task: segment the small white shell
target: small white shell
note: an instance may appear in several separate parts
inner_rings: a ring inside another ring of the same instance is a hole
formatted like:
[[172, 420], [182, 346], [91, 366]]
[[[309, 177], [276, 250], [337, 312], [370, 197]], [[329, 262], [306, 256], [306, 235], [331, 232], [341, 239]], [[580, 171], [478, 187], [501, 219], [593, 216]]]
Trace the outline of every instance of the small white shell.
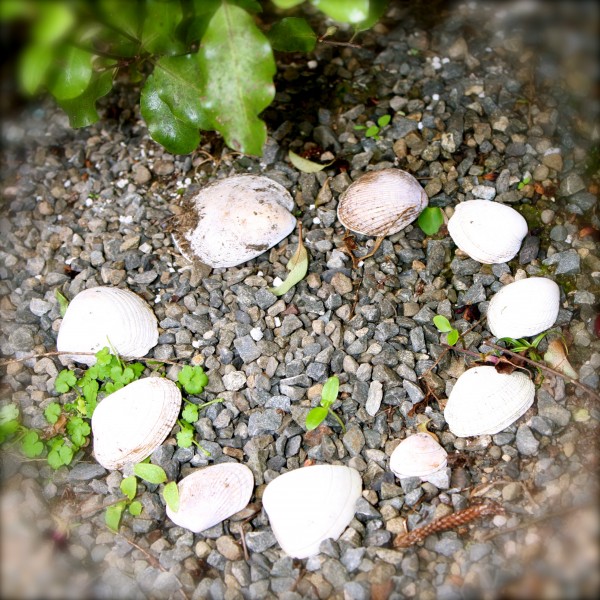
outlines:
[[[62, 352], [96, 352], [106, 346], [111, 346], [122, 356], [128, 358], [144, 357], [158, 342], [157, 318], [145, 301], [129, 290], [110, 287], [96, 287], [81, 291], [70, 302], [60, 327], [57, 339], [57, 349]], [[95, 356], [74, 355], [67, 357], [82, 364], [93, 365], [96, 361]]]
[[182, 479], [178, 484], [180, 505], [178, 511], [174, 513], [168, 505], [166, 511], [168, 517], [176, 524], [197, 533], [209, 528], [223, 521], [246, 507], [252, 495], [254, 487], [254, 480], [252, 472], [247, 466], [236, 463], [222, 463], [199, 469]]
[[459, 248], [473, 259], [484, 264], [495, 264], [509, 261], [518, 253], [523, 239], [527, 235], [528, 229], [527, 222], [517, 211], [510, 207], [493, 201], [479, 200], [464, 201], [456, 206], [455, 211], [448, 223], [448, 231], [454, 242]]
[[399, 169], [382, 169], [382, 170], [367, 172], [349, 186], [341, 196], [337, 208], [338, 219], [348, 229], [357, 233], [372, 236], [384, 236], [391, 235], [403, 229], [418, 217], [428, 203], [428, 197], [421, 185], [412, 175]]
[[229, 267], [238, 265], [258, 256], [278, 243], [292, 232], [297, 221], [290, 212], [293, 208], [293, 198], [283, 186], [267, 177], [251, 175], [240, 175], [217, 181], [203, 188], [191, 201], [191, 207], [179, 217], [179, 225], [173, 235], [174, 240], [182, 254], [189, 260], [193, 254], [210, 267]]
[[282, 474], [267, 485], [263, 495], [263, 506], [268, 516], [274, 534], [281, 547], [288, 555], [298, 558], [305, 558], [319, 552], [320, 543], [327, 538], [337, 539], [342, 533], [354, 516], [356, 502], [362, 493], [362, 483], [359, 473], [355, 469], [338, 465], [317, 465], [298, 469]]
[[536, 335], [550, 328], [555, 322], [558, 316], [560, 300], [560, 290], [557, 284], [550, 279], [542, 277], [531, 277], [508, 284], [493, 296], [488, 307], [487, 320], [489, 330], [498, 338], [507, 337], [518, 338]]
[[445, 468], [447, 464], [447, 452], [432, 436], [421, 431], [404, 439], [395, 449], [390, 458], [390, 468], [398, 478], [413, 477], [419, 477], [423, 479]]
[[451, 432], [457, 436], [464, 437], [498, 433], [520, 418], [534, 402], [535, 387], [530, 378], [524, 373], [517, 371], [507, 374], [498, 373], [493, 366], [478, 366], [465, 371], [457, 380], [451, 392], [444, 412], [444, 416]]
[[182, 397], [179, 388], [170, 380], [160, 377], [147, 377], [133, 382], [129, 384], [100, 401], [93, 414], [91, 424], [93, 434], [94, 454], [98, 462], [107, 469], [119, 469], [128, 464], [134, 464], [146, 458], [164, 441], [173, 428], [181, 407]]

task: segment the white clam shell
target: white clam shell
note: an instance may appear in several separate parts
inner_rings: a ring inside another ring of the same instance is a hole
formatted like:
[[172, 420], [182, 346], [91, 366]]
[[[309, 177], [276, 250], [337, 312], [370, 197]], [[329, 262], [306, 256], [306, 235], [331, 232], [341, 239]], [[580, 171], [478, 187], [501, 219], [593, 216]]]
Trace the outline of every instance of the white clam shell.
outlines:
[[195, 533], [203, 531], [223, 521], [246, 507], [252, 495], [254, 487], [254, 478], [252, 472], [247, 466], [236, 463], [222, 463], [199, 469], [182, 479], [178, 484], [180, 505], [178, 512], [173, 512], [168, 505], [166, 511], [167, 515], [174, 523]]
[[494, 201], [478, 200], [469, 200], [456, 205], [455, 211], [448, 223], [448, 231], [454, 242], [459, 248], [473, 259], [484, 264], [495, 264], [510, 261], [518, 252], [522, 242], [528, 231], [527, 222], [517, 211], [510, 207]]
[[447, 464], [447, 452], [432, 436], [423, 432], [406, 437], [395, 449], [390, 458], [390, 468], [398, 478], [413, 477], [425, 478], [445, 468]]
[[372, 236], [384, 236], [391, 235], [403, 229], [418, 217], [419, 213], [428, 205], [428, 197], [421, 185], [412, 175], [399, 169], [382, 169], [382, 170], [367, 172], [349, 186], [341, 196], [337, 208], [338, 219], [348, 229], [357, 233]]
[[355, 513], [355, 505], [362, 492], [362, 480], [357, 470], [339, 465], [316, 465], [298, 469], [282, 474], [267, 485], [263, 495], [263, 506], [268, 516], [274, 534], [281, 547], [289, 556], [303, 558], [319, 553], [320, 542], [329, 538], [337, 539], [351, 521]]
[[[57, 349], [62, 352], [96, 352], [106, 346], [111, 346], [122, 356], [129, 358], [137, 358], [145, 356], [158, 342], [158, 329], [156, 317], [146, 302], [131, 291], [112, 287], [96, 287], [81, 291], [70, 302], [60, 327], [57, 339]], [[74, 355], [67, 356], [72, 360], [89, 365], [95, 364], [96, 360], [95, 356]]]
[[508, 427], [525, 413], [533, 403], [535, 394], [535, 386], [527, 375], [518, 371], [507, 374], [498, 373], [493, 366], [478, 366], [465, 371], [457, 380], [451, 392], [444, 412], [444, 416], [451, 432], [460, 437], [466, 437], [497, 433]]
[[488, 307], [487, 320], [489, 330], [498, 338], [507, 337], [518, 338], [536, 335], [550, 328], [555, 322], [558, 316], [560, 301], [560, 290], [558, 285], [550, 279], [542, 277], [533, 277], [509, 283], [493, 296]]
[[179, 388], [170, 380], [160, 377], [147, 377], [133, 382], [129, 384], [100, 401], [93, 414], [91, 424], [93, 436], [94, 454], [98, 462], [108, 470], [119, 469], [128, 464], [134, 464], [146, 458], [164, 441], [171, 431], [179, 414], [182, 398]]
[[293, 198], [283, 186], [267, 177], [251, 175], [240, 175], [217, 181], [207, 186], [191, 199], [191, 205], [179, 220], [179, 226], [172, 235], [180, 251], [189, 259], [194, 255], [210, 267], [232, 267], [255, 258], [278, 243], [292, 232], [297, 221], [290, 212], [293, 208]]

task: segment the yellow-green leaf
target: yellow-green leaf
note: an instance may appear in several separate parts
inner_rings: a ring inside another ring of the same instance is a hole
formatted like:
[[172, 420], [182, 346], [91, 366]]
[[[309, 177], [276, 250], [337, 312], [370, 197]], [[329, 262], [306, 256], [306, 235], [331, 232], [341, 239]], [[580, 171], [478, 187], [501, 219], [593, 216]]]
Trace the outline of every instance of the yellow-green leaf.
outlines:
[[179, 498], [179, 492], [178, 487], [176, 482], [172, 481], [165, 485], [163, 492], [163, 496], [166, 503], [173, 512], [178, 512], [180, 503]]
[[165, 471], [160, 466], [148, 463], [139, 463], [134, 466], [134, 474], [152, 484], [159, 484], [165, 482], [167, 478]]
[[301, 224], [299, 226], [299, 237], [298, 248], [288, 263], [286, 267], [290, 272], [285, 280], [278, 287], [268, 289], [270, 292], [277, 296], [283, 295], [296, 284], [304, 278], [308, 269], [308, 254], [303, 242]]
[[324, 164], [319, 164], [311, 161], [302, 157], [290, 150], [288, 154], [291, 163], [299, 170], [306, 173], [314, 173], [318, 172], [331, 165], [334, 161]]

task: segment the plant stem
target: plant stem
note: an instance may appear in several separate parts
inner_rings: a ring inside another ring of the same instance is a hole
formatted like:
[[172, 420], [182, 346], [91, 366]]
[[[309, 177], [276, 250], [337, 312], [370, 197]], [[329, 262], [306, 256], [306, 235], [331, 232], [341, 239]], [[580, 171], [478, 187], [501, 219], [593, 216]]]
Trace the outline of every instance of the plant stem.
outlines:
[[224, 402], [224, 398], [217, 398], [206, 402], [199, 405], [196, 405], [198, 408], [200, 410], [206, 407], [217, 403], [221, 403]]
[[328, 413], [334, 417], [342, 428], [342, 432], [344, 433], [346, 432], [346, 428], [343, 422], [339, 416], [330, 408], [328, 406]]

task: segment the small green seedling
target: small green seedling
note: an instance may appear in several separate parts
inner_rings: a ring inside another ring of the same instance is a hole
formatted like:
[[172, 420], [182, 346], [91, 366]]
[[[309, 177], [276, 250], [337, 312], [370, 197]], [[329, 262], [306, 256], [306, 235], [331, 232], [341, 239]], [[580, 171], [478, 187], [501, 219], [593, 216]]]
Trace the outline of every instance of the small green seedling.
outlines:
[[531, 177], [529, 176], [525, 176], [522, 181], [518, 183], [517, 189], [520, 190], [524, 188], [525, 186], [531, 182]]
[[200, 394], [208, 383], [208, 378], [201, 366], [193, 366], [185, 365], [178, 374], [178, 381], [181, 387], [190, 395], [196, 395]]
[[502, 341], [506, 343], [507, 347], [514, 352], [519, 353], [525, 353], [531, 360], [542, 361], [543, 357], [537, 351], [539, 344], [550, 331], [542, 332], [530, 342], [523, 338], [516, 339], [508, 337], [501, 338], [497, 341]]
[[436, 235], [444, 222], [444, 215], [440, 207], [426, 207], [419, 215], [417, 222], [422, 231], [427, 235]]
[[447, 341], [448, 345], [452, 346], [456, 344], [458, 340], [460, 335], [457, 329], [453, 328], [447, 318], [441, 315], [437, 315], [433, 318], [433, 322], [437, 329], [442, 333], [447, 333]]
[[214, 404], [223, 402], [224, 398], [218, 398], [199, 405], [194, 404], [186, 399], [184, 399], [185, 405], [181, 413], [181, 417], [177, 422], [180, 427], [180, 431], [176, 434], [176, 438], [178, 446], [184, 448], [188, 448], [193, 444], [197, 446], [206, 456], [210, 456], [210, 452], [205, 449], [194, 439], [195, 433], [194, 423], [198, 420], [200, 410]]
[[329, 414], [335, 418], [345, 433], [346, 428], [343, 422], [340, 418], [331, 408], [337, 399], [339, 387], [339, 380], [337, 376], [331, 376], [326, 382], [323, 387], [321, 400], [320, 401], [320, 406], [311, 409], [306, 416], [306, 426], [309, 431], [314, 429], [320, 425], [326, 418]]
[[386, 114], [378, 118], [377, 123], [368, 127], [362, 125], [358, 125], [354, 126], [354, 130], [365, 130], [365, 137], [372, 138], [379, 141], [379, 134], [381, 130], [390, 123], [391, 119], [390, 115]]

